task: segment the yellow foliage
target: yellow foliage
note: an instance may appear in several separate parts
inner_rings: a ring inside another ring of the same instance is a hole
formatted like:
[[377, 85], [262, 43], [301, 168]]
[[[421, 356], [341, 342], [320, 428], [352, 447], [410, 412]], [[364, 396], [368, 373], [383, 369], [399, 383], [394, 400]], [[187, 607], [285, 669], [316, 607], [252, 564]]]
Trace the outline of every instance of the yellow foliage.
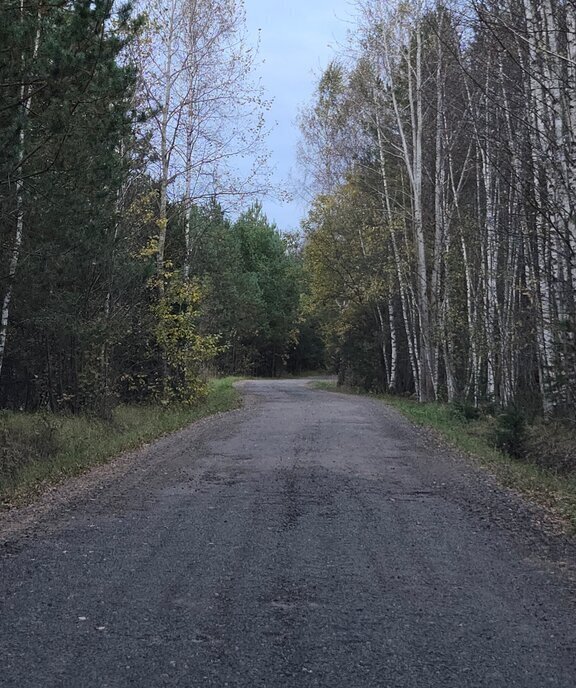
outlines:
[[157, 194], [154, 190], [140, 195], [135, 198], [126, 212], [127, 219], [136, 225], [144, 226], [155, 222], [157, 213]]
[[178, 279], [172, 278], [167, 281], [166, 288], [153, 308], [156, 321], [154, 332], [155, 338], [163, 353], [169, 371], [169, 379], [165, 381], [164, 402], [176, 401], [194, 403], [204, 396], [208, 386], [202, 374], [202, 367], [216, 356], [221, 350], [218, 341], [218, 336], [201, 334], [198, 330], [197, 323], [203, 295], [198, 284], [193, 282], [183, 282]]
[[145, 259], [146, 258], [156, 257], [158, 253], [158, 237], [153, 237], [148, 240], [148, 242], [138, 253], [138, 257]]

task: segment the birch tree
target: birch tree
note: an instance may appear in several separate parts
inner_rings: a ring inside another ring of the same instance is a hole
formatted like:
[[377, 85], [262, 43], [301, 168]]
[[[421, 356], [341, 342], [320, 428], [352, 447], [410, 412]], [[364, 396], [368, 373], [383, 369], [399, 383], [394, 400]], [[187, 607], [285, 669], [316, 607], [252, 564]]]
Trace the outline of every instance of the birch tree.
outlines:
[[[263, 148], [264, 126], [263, 114], [268, 105], [257, 82], [253, 78], [256, 49], [249, 46], [245, 34], [243, 5], [234, 0], [156, 0], [142, 6], [147, 15], [147, 28], [140, 39], [136, 58], [141, 68], [141, 94], [150, 115], [150, 135], [155, 154], [150, 161], [159, 186], [157, 247], [157, 272], [162, 280], [170, 199], [182, 199], [187, 217], [185, 224], [186, 256], [183, 267], [184, 276], [188, 276], [191, 235], [190, 206], [213, 197], [243, 199], [264, 189], [267, 180], [255, 170], [264, 170], [265, 153]], [[243, 180], [232, 172], [231, 164], [244, 156], [252, 160]]]
[[[454, 9], [439, 3], [388, 3], [366, 0], [358, 3], [358, 32], [352, 37], [349, 63], [340, 78], [339, 111], [345, 115], [348, 144], [343, 146], [335, 135], [340, 180], [355, 175], [380, 202], [383, 239], [395, 283], [394, 314], [401, 331], [400, 356], [418, 399], [442, 398], [500, 405], [522, 404], [532, 413], [575, 414], [576, 373], [574, 259], [575, 178], [574, 129], [575, 20], [573, 2], [514, 0], [461, 3]], [[314, 156], [328, 148], [310, 127]]]

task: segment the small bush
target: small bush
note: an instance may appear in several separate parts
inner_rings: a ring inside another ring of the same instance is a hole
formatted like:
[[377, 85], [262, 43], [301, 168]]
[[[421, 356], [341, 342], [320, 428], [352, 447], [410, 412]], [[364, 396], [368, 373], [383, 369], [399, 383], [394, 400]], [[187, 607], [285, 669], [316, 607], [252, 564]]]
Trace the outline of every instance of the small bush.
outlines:
[[512, 408], [500, 413], [496, 418], [496, 424], [494, 430], [494, 442], [497, 447], [511, 456], [518, 459], [526, 458], [526, 442], [527, 438], [526, 421], [524, 415], [516, 409]]
[[480, 409], [469, 402], [465, 401], [457, 401], [452, 404], [452, 409], [455, 416], [460, 419], [466, 421], [471, 421], [480, 419], [482, 413]]
[[573, 427], [569, 427], [565, 424], [557, 422], [542, 422], [529, 428], [527, 442], [527, 456], [530, 461], [543, 468], [562, 474], [576, 474], [576, 433]]

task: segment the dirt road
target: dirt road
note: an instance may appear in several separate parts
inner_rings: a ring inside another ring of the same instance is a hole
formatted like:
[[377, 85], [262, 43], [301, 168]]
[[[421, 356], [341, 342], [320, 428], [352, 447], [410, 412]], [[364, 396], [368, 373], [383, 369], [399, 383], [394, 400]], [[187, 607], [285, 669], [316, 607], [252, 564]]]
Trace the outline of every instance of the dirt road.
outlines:
[[455, 687], [532, 688], [576, 686], [576, 612], [573, 576], [575, 556], [571, 541], [545, 534], [534, 522], [539, 513], [493, 485], [491, 480], [434, 443], [381, 403], [365, 398], [313, 390], [304, 381], [244, 382], [247, 404], [242, 410], [207, 420], [75, 482], [51, 497], [51, 505], [6, 516], [0, 531], [0, 671], [0, 687], [158, 688], [162, 686], [274, 688]]

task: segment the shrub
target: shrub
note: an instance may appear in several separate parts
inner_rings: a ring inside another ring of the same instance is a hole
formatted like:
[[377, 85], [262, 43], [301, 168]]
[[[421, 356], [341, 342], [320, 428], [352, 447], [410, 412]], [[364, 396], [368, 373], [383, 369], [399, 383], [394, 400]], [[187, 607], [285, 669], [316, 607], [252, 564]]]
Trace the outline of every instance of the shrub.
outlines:
[[481, 417], [482, 413], [480, 409], [469, 402], [465, 401], [457, 401], [452, 404], [452, 409], [455, 416], [462, 420], [468, 421], [477, 420]]
[[494, 431], [494, 442], [497, 447], [511, 456], [515, 458], [525, 458], [526, 454], [526, 442], [527, 438], [526, 423], [524, 415], [518, 410], [514, 408], [510, 408], [497, 416]]
[[530, 461], [544, 468], [563, 474], [576, 473], [576, 433], [574, 428], [554, 420], [553, 422], [539, 423], [529, 428], [527, 440], [527, 456]]

